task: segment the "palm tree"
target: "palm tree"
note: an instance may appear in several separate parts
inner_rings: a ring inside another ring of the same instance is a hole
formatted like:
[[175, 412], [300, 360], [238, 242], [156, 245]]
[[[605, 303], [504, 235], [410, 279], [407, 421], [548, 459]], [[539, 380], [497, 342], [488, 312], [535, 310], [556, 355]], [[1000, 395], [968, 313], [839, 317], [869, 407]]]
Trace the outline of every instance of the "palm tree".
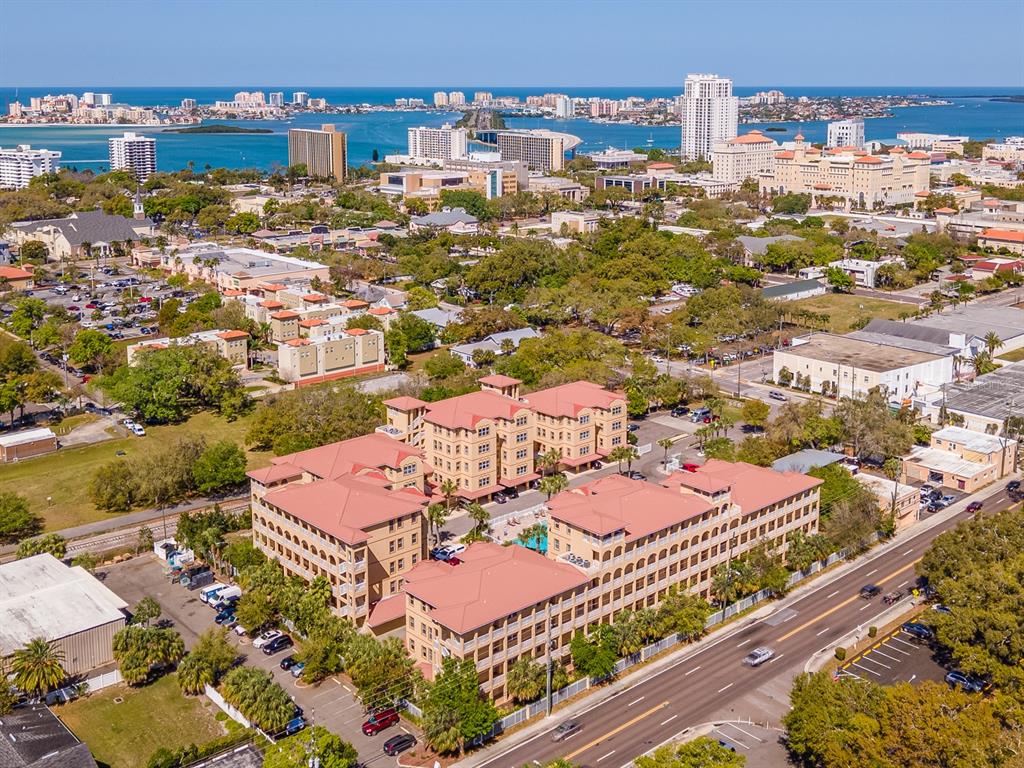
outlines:
[[658, 440], [658, 445], [664, 449], [663, 466], [667, 468], [668, 453], [675, 442], [669, 436]]
[[30, 695], [43, 694], [60, 685], [68, 676], [63, 666], [64, 652], [41, 637], [33, 638], [25, 647], [12, 654], [11, 669], [14, 675], [13, 683], [20, 689]]
[[428, 523], [433, 533], [435, 545], [439, 544], [440, 530], [447, 520], [449, 515], [448, 511], [444, 504], [438, 503], [434, 503], [427, 506], [427, 515]]
[[962, 364], [965, 362], [965, 358], [960, 355], [954, 355], [952, 359], [953, 363], [953, 371], [955, 379], [959, 379], [960, 372]]
[[1003, 343], [999, 336], [993, 331], [989, 331], [984, 338], [984, 344], [990, 355], [993, 355], [994, 353]]
[[541, 470], [543, 475], [549, 470], [553, 472], [556, 468], [562, 457], [560, 452], [553, 448], [540, 455], [537, 459], [537, 465]]
[[474, 523], [473, 532], [479, 535], [485, 534], [490, 520], [489, 512], [478, 502], [473, 502], [467, 506], [467, 514]]
[[976, 376], [984, 375], [996, 369], [998, 366], [993, 362], [991, 354], [987, 351], [979, 351], [974, 356], [970, 362]]
[[888, 479], [893, 482], [890, 510], [890, 524], [894, 526], [897, 515], [897, 501], [900, 487], [898, 480], [902, 473], [902, 462], [900, 458], [892, 457], [884, 461], [883, 472]]
[[451, 503], [452, 499], [458, 490], [458, 486], [453, 479], [447, 478], [440, 484], [439, 489], [445, 498], [445, 508], [450, 511], [452, 506]]
[[426, 715], [424, 719], [424, 734], [426, 742], [437, 752], [443, 754], [449, 754], [457, 751], [461, 753], [465, 744], [461, 732], [459, 716], [454, 710], [447, 708], [440, 708]]
[[624, 445], [615, 447], [608, 455], [609, 460], [617, 462], [619, 474], [622, 474], [622, 463], [630, 458], [633, 450], [631, 446]]
[[195, 653], [190, 653], [180, 663], [177, 670], [177, 678], [179, 686], [184, 693], [196, 695], [202, 693], [207, 685], [213, 685], [215, 677], [212, 667], [203, 659]]
[[539, 485], [539, 489], [546, 494], [548, 499], [564, 490], [568, 487], [568, 481], [566, 477], [563, 473], [556, 473], [542, 478]]
[[506, 688], [507, 692], [516, 702], [521, 703], [535, 700], [544, 692], [546, 685], [546, 673], [544, 667], [525, 657], [521, 657], [510, 668], [507, 675]]

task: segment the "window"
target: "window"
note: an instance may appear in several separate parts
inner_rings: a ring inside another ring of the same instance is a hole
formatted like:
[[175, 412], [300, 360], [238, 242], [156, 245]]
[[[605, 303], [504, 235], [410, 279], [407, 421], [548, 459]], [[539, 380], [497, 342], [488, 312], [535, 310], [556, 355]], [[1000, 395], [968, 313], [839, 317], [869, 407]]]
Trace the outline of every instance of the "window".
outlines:
[[526, 442], [528, 437], [528, 433], [525, 432], [516, 434], [516, 443], [521, 443]]
[[489, 427], [480, 427], [477, 431], [477, 435], [480, 437], [484, 437], [489, 435]]
[[403, 475], [411, 475], [416, 473], [417, 468], [417, 464], [410, 464], [403, 467]]
[[518, 449], [515, 455], [517, 459], [521, 460], [527, 458], [527, 449]]
[[611, 409], [612, 414], [615, 415], [621, 415], [622, 411], [622, 406], [616, 406]]
[[611, 439], [611, 445], [616, 446], [621, 444], [621, 436], [613, 436]]
[[588, 430], [583, 430], [580, 434], [580, 439], [585, 440], [590, 438], [590, 431]]
[[517, 467], [516, 473], [518, 476], [525, 475], [527, 472], [527, 467], [524, 465]]
[[618, 430], [622, 428], [622, 423], [621, 421], [617, 421], [612, 423], [611, 428], [614, 430]]
[[398, 569], [403, 571], [404, 567], [404, 558], [399, 558], [398, 563]]
[[396, 571], [395, 564], [394, 560], [389, 563], [389, 573], [393, 575]]
[[485, 443], [478, 446], [478, 454], [488, 453], [490, 449], [490, 443]]
[[478, 463], [478, 471], [482, 471], [486, 470], [490, 468], [490, 460], [483, 460]]
[[525, 415], [521, 415], [516, 418], [515, 423], [516, 426], [525, 426], [527, 423], [527, 418]]
[[488, 477], [481, 477], [478, 482], [478, 488], [484, 488], [488, 486], [490, 482]]
[[579, 451], [579, 455], [582, 456], [589, 454], [590, 450], [590, 446], [581, 446], [580, 450]]
[[389, 542], [389, 553], [394, 553], [396, 548], [396, 544], [395, 540], [393, 540]]
[[588, 424], [590, 420], [590, 416], [588, 415], [581, 415], [579, 418], [579, 424], [584, 425]]
[[412, 533], [411, 536], [411, 544], [415, 545], [417, 542], [417, 533]]

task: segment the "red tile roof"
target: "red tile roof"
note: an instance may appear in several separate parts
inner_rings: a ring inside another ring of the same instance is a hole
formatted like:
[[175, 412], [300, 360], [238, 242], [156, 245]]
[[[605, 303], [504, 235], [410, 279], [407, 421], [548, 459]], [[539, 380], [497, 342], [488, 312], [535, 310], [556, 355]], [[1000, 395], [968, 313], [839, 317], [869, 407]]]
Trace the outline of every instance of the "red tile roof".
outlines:
[[478, 383], [500, 388], [521, 384], [520, 380], [507, 376], [499, 374], [494, 374], [480, 378]]
[[307, 339], [303, 339], [297, 338], [295, 339], [291, 339], [283, 343], [289, 346], [295, 347], [306, 346], [312, 343]]
[[368, 310], [368, 314], [379, 316], [383, 316], [396, 313], [395, 311], [389, 307], [376, 307]]
[[286, 285], [277, 283], [270, 283], [266, 284], [262, 284], [259, 286], [261, 290], [275, 292], [283, 290], [287, 287]]
[[935, 209], [934, 213], [949, 214], [954, 214], [958, 211], [955, 209], [947, 207], [942, 207], [938, 209]]
[[866, 155], [859, 157], [855, 160], [855, 164], [870, 164], [875, 165], [884, 163], [882, 159], [875, 156], [869, 155]]
[[365, 329], [359, 328], [352, 328], [350, 329], [346, 329], [345, 333], [352, 336], [359, 336], [367, 334], [369, 332]]
[[992, 228], [987, 228], [980, 235], [986, 238], [1014, 242], [1019, 242], [1024, 243], [1024, 231], [1017, 231], [1003, 230]]
[[761, 131], [754, 130], [733, 139], [728, 143], [735, 145], [758, 144], [774, 144], [773, 140], [763, 135]]
[[928, 153], [919, 151], [915, 151], [908, 154], [907, 157], [911, 159], [926, 159], [930, 160], [932, 156]]
[[362, 472], [369, 469], [388, 468], [398, 470], [411, 458], [423, 459], [423, 450], [382, 434], [374, 432], [366, 435], [271, 459], [274, 466], [290, 466], [324, 479], [335, 479], [345, 474]]
[[308, 319], [300, 320], [298, 324], [301, 327], [306, 328], [315, 327], [326, 324], [325, 320], [321, 318], [310, 318]]
[[466, 394], [429, 404], [424, 418], [430, 422], [448, 428], [475, 429], [480, 420], [513, 420], [520, 411], [529, 410], [525, 404], [496, 392], [485, 390]]
[[630, 541], [673, 526], [712, 510], [712, 505], [706, 500], [697, 496], [682, 497], [674, 491], [645, 482], [614, 474], [557, 495], [548, 502], [551, 518], [600, 536], [623, 530]]
[[422, 562], [406, 573], [404, 589], [407, 593], [431, 606], [430, 617], [457, 634], [463, 634], [587, 584], [589, 578], [573, 566], [556, 562], [526, 548], [518, 546], [503, 547], [489, 542], [477, 542], [469, 546], [459, 557], [461, 564], [455, 567], [435, 561]]
[[366, 621], [367, 626], [373, 628], [387, 624], [405, 616], [406, 604], [406, 595], [398, 594], [377, 602], [371, 609]]
[[279, 312], [273, 313], [271, 316], [272, 319], [281, 320], [293, 319], [299, 317], [299, 313], [292, 310], [285, 310]]
[[302, 474], [302, 468], [286, 463], [284, 464], [273, 464], [270, 466], [248, 472], [247, 475], [255, 481], [264, 485], [283, 480], [296, 479], [301, 478]]
[[259, 301], [259, 306], [268, 309], [275, 309], [283, 307], [284, 305], [281, 301], [275, 300], [265, 300], [260, 302]]
[[32, 277], [32, 273], [20, 268], [9, 266], [0, 266], [0, 278], [4, 278], [12, 281], [28, 279]]
[[237, 289], [223, 289], [222, 294], [226, 297], [235, 297], [245, 295], [245, 291]]
[[416, 409], [424, 407], [428, 405], [426, 402], [413, 397], [405, 396], [400, 396], [383, 401], [383, 405], [404, 411]]
[[523, 398], [534, 410], [549, 416], [558, 417], [565, 416], [576, 417], [581, 410], [588, 408], [610, 409], [616, 401], [626, 401], [623, 393], [609, 390], [587, 381], [578, 381], [531, 393]]
[[662, 483], [666, 486], [680, 486], [713, 493], [717, 490], [729, 489], [731, 502], [738, 505], [745, 515], [823, 484], [821, 480], [795, 472], [781, 472], [743, 462], [728, 462], [712, 458], [695, 472], [676, 472]]
[[775, 153], [775, 158], [780, 159], [792, 159], [795, 157], [795, 153], [792, 151], [786, 150]]
[[226, 340], [231, 340], [236, 339], [247, 338], [249, 334], [240, 330], [228, 330], [217, 334], [219, 338]]
[[328, 297], [322, 294], [316, 293], [310, 293], [301, 297], [305, 302], [312, 303], [318, 303], [325, 302]]
[[656, 162], [648, 164], [647, 169], [671, 169], [675, 168], [675, 164], [664, 162]]
[[349, 299], [341, 302], [341, 306], [353, 309], [358, 308], [364, 307], [368, 307], [369, 303], [365, 301], [354, 299]]

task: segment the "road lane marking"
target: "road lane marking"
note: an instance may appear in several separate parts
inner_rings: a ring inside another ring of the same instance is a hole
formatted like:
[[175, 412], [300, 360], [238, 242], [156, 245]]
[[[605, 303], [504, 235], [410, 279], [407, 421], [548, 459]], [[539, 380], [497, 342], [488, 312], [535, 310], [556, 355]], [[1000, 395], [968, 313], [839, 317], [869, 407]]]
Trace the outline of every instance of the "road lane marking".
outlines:
[[[845, 607], [855, 601], [860, 599], [858, 595], [854, 595], [839, 603], [815, 617], [811, 619], [778, 638], [775, 642], [780, 643], [795, 635]], [[876, 583], [883, 584], [915, 566], [919, 559], [903, 566]]]
[[579, 755], [632, 726], [643, 719], [668, 706], [671, 702], [666, 700], [626, 722], [620, 725], [574, 751], [564, 756], [564, 760], [571, 760]]
[[865, 573], [865, 577], [868, 577], [872, 575], [878, 571], [877, 567], [866, 574]]
[[721, 693], [733, 686], [735, 684], [732, 682], [718, 690], [718, 693]]
[[599, 762], [610, 756], [614, 754], [616, 750], [612, 750], [604, 755], [598, 758], [597, 758], [595, 762]]
[[647, 697], [643, 696], [642, 696], [627, 704], [627, 707], [630, 707], [642, 701]]
[[864, 606], [857, 610], [862, 611], [872, 607], [870, 602], [864, 605]]
[[753, 638], [748, 638], [748, 639], [741, 642], [736, 646], [738, 648], [743, 646], [747, 644], [752, 641]]
[[905, 580], [898, 585], [897, 584], [897, 589], [901, 588], [905, 586], [909, 583], [909, 580]]
[[835, 590], [826, 597], [826, 599], [828, 599], [837, 595], [838, 595], [840, 590]]
[[674, 715], [673, 715], [660, 723], [659, 726], [664, 726], [678, 717], [678, 714]]
[[912, 548], [906, 551], [907, 552], [902, 553], [902, 556], [905, 556], [910, 554], [915, 550]]
[[770, 664], [776, 661], [781, 658], [786, 654], [782, 653], [781, 653], [777, 655], [772, 657], [767, 663]]
[[702, 668], [699, 664], [698, 666], [684, 673], [684, 676], [688, 676], [691, 674], [696, 672]]
[[829, 631], [829, 630], [828, 626], [816, 634], [816, 636], [820, 636], [825, 633]]

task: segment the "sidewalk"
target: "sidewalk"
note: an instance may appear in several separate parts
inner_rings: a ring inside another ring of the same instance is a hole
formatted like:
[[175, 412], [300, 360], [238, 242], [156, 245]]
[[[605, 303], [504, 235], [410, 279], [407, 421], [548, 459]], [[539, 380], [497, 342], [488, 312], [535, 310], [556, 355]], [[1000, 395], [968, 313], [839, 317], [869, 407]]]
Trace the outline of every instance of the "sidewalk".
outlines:
[[[695, 654], [727, 640], [751, 625], [787, 607], [809, 593], [826, 587], [851, 571], [875, 560], [896, 548], [905, 546], [908, 539], [921, 535], [963, 511], [971, 501], [979, 500], [983, 502], [1002, 491], [1005, 483], [1021, 476], [1017, 473], [1002, 478], [998, 487], [989, 487], [916, 524], [902, 534], [852, 560], [837, 564], [827, 571], [804, 581], [780, 600], [770, 601], [693, 643], [687, 644], [648, 664], [638, 666], [606, 686], [593, 689], [595, 692], [555, 711], [559, 719], [576, 717], [628, 691], [636, 685], [686, 661]], [[474, 768], [493, 759], [497, 754], [491, 747], [498, 745], [505, 750], [512, 749], [552, 728], [555, 722], [553, 718], [539, 718], [486, 748], [467, 756], [456, 765], [460, 768]]]

